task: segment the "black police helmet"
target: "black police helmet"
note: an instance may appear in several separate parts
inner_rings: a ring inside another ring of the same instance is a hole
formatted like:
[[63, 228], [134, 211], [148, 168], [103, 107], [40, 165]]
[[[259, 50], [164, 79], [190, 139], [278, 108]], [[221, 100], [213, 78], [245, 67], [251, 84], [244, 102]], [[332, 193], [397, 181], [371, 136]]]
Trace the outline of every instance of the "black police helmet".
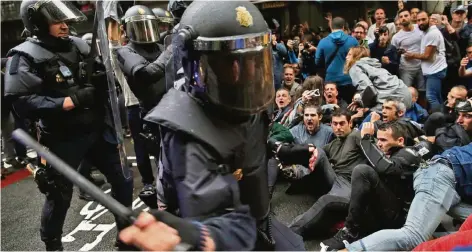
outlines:
[[[184, 56], [180, 59], [173, 59], [177, 62], [183, 62], [183, 69], [188, 80], [187, 85], [198, 93], [203, 99], [216, 106], [237, 115], [246, 116], [261, 112], [266, 109], [273, 101], [274, 92], [272, 58], [272, 48], [270, 31], [259, 9], [253, 4], [248, 1], [194, 1], [187, 8], [180, 21], [181, 28], [178, 32], [179, 39], [175, 40], [177, 45], [179, 40], [186, 41], [184, 46], [188, 53], [188, 60]], [[174, 57], [181, 53], [176, 50]]]
[[[160, 24], [160, 28], [161, 30], [161, 25], [165, 31], [168, 30], [172, 29], [172, 28], [174, 24], [174, 18], [171, 13], [171, 12], [165, 10], [161, 8], [153, 8], [152, 10], [155, 15], [157, 18]], [[162, 29], [161, 32], [163, 31]]]
[[154, 14], [151, 9], [146, 6], [142, 5], [135, 5], [127, 10], [125, 14], [122, 19], [122, 23], [127, 36], [132, 42], [140, 44], [149, 43], [154, 43], [159, 41], [158, 20]]
[[55, 23], [64, 22], [68, 23], [86, 21], [87, 17], [74, 6], [72, 2], [68, 1], [57, 1], [35, 0], [23, 0], [20, 7], [20, 15], [26, 29], [33, 35], [41, 35], [49, 33], [49, 23]]
[[[222, 37], [244, 35], [254, 33], [258, 33], [267, 32], [269, 29], [266, 22], [258, 8], [253, 4], [248, 1], [193, 1], [187, 8], [180, 22], [180, 27], [185, 27], [186, 25], [190, 25], [197, 32], [199, 36], [212, 38], [217, 37]], [[236, 9], [241, 7], [245, 8], [251, 17], [244, 15], [244, 11], [239, 12]], [[250, 17], [251, 24], [245, 27], [244, 22], [247, 22]], [[241, 18], [237, 17], [241, 12]]]

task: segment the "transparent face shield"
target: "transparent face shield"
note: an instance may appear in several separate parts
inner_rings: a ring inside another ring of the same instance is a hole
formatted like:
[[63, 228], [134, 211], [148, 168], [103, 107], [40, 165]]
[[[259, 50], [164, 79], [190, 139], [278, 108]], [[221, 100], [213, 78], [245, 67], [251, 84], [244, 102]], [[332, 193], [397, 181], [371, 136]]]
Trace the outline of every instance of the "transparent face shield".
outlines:
[[231, 40], [217, 41], [208, 41], [202, 42], [197, 39], [194, 44], [195, 48], [202, 52], [199, 60], [194, 63], [193, 74], [194, 84], [205, 89], [206, 94], [211, 102], [227, 108], [227, 109], [240, 112], [246, 114], [252, 114], [260, 112], [266, 109], [273, 100], [274, 94], [272, 56], [272, 48], [270, 45], [270, 33], [266, 33], [247, 38], [232, 38]]
[[54, 23], [58, 23], [62, 22], [71, 23], [86, 21], [87, 17], [75, 7], [72, 3], [68, 1], [48, 0], [38, 1], [32, 8], [36, 9], [42, 15], [43, 15], [50, 24]]
[[154, 43], [159, 41], [159, 25], [158, 21], [154, 15], [143, 15], [141, 16], [135, 16], [125, 19], [126, 27], [126, 33], [129, 39], [134, 42], [139, 43]]

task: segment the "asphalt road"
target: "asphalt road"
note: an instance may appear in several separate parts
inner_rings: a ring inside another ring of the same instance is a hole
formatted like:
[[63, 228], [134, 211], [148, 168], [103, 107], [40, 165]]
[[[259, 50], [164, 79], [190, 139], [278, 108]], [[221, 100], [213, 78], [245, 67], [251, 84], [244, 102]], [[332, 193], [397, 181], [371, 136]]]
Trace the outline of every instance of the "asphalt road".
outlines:
[[[39, 232], [41, 211], [45, 196], [38, 191], [32, 175], [15, 183], [1, 189], [1, 251], [36, 251], [45, 249], [44, 244], [40, 239]], [[87, 202], [79, 199], [77, 190], [75, 190], [72, 202], [64, 226], [62, 239], [65, 251], [107, 251], [114, 250], [113, 246], [116, 234], [116, 228], [112, 214], [102, 206], [94, 202]], [[310, 207], [315, 199], [310, 196], [304, 195], [287, 196], [284, 192], [289, 184], [279, 183], [273, 196], [272, 205], [276, 216], [282, 223], [287, 224], [295, 217]], [[134, 180], [135, 186], [133, 208], [139, 210], [148, 210], [137, 195], [141, 189], [142, 185], [137, 167], [133, 167], [135, 176]], [[305, 241], [307, 250], [319, 250], [319, 240]], [[127, 142], [127, 151], [129, 156], [134, 156], [131, 144]], [[109, 185], [105, 184], [102, 189], [109, 192]]]

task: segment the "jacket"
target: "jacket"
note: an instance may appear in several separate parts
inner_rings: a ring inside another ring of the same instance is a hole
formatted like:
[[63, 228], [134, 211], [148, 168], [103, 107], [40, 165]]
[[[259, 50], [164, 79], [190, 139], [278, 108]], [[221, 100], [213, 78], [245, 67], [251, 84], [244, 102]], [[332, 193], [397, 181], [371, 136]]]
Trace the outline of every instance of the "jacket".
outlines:
[[389, 71], [392, 75], [396, 75], [398, 72], [400, 60], [397, 52], [397, 48], [394, 46], [390, 44], [388, 45], [384, 48], [379, 47], [378, 42], [377, 40], [370, 44], [369, 43], [370, 56], [379, 60], [379, 62], [382, 62], [381, 59], [384, 56], [388, 57], [390, 62], [389, 64], [380, 63], [382, 64], [382, 68], [384, 68]]
[[396, 76], [391, 74], [385, 69], [381, 68], [381, 64], [377, 59], [366, 57], [359, 59], [349, 70], [349, 75], [351, 76], [353, 85], [357, 86], [357, 90], [362, 92], [369, 86], [373, 86], [378, 93], [377, 96], [377, 105], [373, 107], [372, 111], [380, 112], [382, 109], [382, 105], [387, 98], [392, 97], [401, 99], [404, 103], [407, 110], [411, 108], [412, 104], [412, 98], [407, 86]]
[[339, 86], [342, 86], [352, 84], [351, 77], [343, 73], [343, 70], [346, 56], [350, 48], [358, 45], [357, 40], [351, 36], [346, 35], [343, 31], [336, 31], [323, 38], [319, 43], [316, 51], [315, 60], [315, 64], [319, 67], [325, 66], [325, 64], [333, 53], [336, 51], [337, 46], [340, 46], [339, 50], [329, 66], [326, 71], [326, 76], [325, 81], [334, 82]]

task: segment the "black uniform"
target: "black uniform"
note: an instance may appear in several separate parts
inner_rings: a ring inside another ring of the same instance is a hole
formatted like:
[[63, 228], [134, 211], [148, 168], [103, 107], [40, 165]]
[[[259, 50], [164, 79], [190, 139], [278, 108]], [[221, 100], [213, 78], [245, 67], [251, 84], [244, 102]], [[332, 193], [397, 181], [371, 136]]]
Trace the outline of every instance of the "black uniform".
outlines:
[[[272, 101], [274, 95], [270, 38], [270, 32], [259, 10], [250, 2], [215, 2], [195, 1], [188, 7], [180, 22], [181, 29], [173, 41], [174, 62], [181, 62], [184, 75], [184, 91], [170, 89], [156, 107], [144, 119], [161, 125], [162, 142], [161, 161], [163, 169], [165, 194], [168, 201], [168, 210], [203, 223], [210, 232], [218, 250], [271, 250], [303, 250], [303, 240], [270, 215], [267, 169], [266, 143], [269, 120], [265, 110]], [[221, 22], [214, 22], [215, 18]]]
[[[104, 74], [96, 71], [91, 83], [86, 83], [83, 68], [81, 63], [91, 50], [86, 42], [77, 37], [58, 38], [48, 34], [48, 22], [80, 21], [86, 18], [69, 2], [46, 2], [35, 5], [36, 1], [22, 1], [21, 12], [26, 28], [39, 38], [31, 38], [8, 52], [10, 59], [7, 64], [7, 72], [5, 78], [5, 95], [12, 99], [15, 111], [21, 115], [39, 118], [40, 132], [40, 142], [59, 157], [73, 167], [78, 167], [83, 158], [94, 165], [105, 175], [112, 186], [112, 196], [124, 205], [130, 207], [132, 203], [133, 182], [131, 177], [126, 178], [123, 174], [114, 131], [104, 120], [107, 116], [106, 94], [107, 88], [103, 79]], [[41, 160], [41, 165], [46, 167], [50, 181], [54, 183], [55, 190], [45, 191], [46, 199], [41, 218], [41, 239], [45, 242], [47, 250], [62, 250], [61, 236], [65, 218], [71, 199], [73, 186], [69, 181], [53, 171], [45, 161]], [[67, 111], [62, 108], [66, 97], [70, 97], [75, 107]], [[117, 226], [119, 230], [124, 227], [124, 223], [117, 218]], [[69, 9], [66, 14], [62, 13], [65, 7]]]

